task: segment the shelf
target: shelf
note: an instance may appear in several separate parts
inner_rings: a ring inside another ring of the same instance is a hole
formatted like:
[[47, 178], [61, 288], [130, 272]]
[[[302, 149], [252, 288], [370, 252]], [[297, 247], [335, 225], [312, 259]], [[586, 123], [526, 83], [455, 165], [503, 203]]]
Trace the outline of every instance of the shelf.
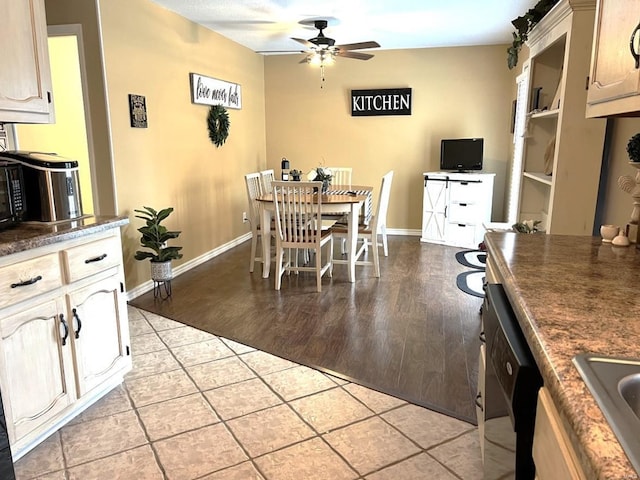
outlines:
[[530, 118], [534, 119], [541, 118], [553, 118], [558, 117], [560, 110], [558, 109], [554, 109], [552, 110], [547, 110], [534, 113], [529, 113]]
[[545, 184], [551, 186], [553, 181], [553, 177], [540, 172], [523, 172], [523, 176], [537, 182]]

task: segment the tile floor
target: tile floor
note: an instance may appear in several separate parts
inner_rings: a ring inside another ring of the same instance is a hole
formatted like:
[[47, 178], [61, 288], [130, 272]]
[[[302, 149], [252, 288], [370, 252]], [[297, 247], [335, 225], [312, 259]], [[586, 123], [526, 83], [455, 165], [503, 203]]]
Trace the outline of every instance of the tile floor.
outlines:
[[129, 306], [134, 369], [125, 377], [125, 382], [17, 462], [15, 466], [18, 480], [157, 480], [251, 480], [364, 479], [368, 480], [459, 479], [481, 479], [482, 473], [477, 427], [291, 362]]

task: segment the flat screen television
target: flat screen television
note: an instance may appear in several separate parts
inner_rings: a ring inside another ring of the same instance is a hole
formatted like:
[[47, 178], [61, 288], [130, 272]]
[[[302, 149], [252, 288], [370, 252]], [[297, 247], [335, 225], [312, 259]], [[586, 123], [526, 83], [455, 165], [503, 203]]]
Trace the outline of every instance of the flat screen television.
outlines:
[[484, 138], [467, 138], [465, 139], [441, 139], [440, 169], [443, 171], [456, 171], [461, 172], [475, 170], [482, 170], [483, 166], [483, 148]]

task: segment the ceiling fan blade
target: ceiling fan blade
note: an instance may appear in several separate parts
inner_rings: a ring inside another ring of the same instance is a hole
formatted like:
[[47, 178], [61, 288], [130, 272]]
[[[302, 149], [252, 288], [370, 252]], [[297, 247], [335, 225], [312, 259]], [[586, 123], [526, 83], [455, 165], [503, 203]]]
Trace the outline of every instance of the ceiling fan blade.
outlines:
[[291, 39], [300, 43], [308, 48], [316, 48], [316, 45], [311, 42], [308, 41], [308, 40], [297, 38], [291, 37]]
[[338, 45], [335, 47], [341, 50], [352, 50], [372, 48], [377, 48], [381, 46], [375, 41], [368, 41], [366, 42], [361, 42], [349, 44]]
[[307, 53], [307, 51], [303, 50], [268, 50], [264, 51], [256, 51], [255, 53], [265, 54], [272, 53]]
[[374, 57], [374, 55], [365, 53], [348, 51], [343, 51], [341, 50], [336, 53], [337, 56], [362, 60], [369, 60], [369, 59]]

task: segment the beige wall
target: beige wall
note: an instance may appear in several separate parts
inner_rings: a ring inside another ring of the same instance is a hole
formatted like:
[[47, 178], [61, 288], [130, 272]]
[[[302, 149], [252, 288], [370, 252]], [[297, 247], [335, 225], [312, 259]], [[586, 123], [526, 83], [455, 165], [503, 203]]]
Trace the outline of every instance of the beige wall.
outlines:
[[[421, 229], [423, 182], [421, 173], [439, 169], [439, 151], [441, 138], [472, 137], [485, 137], [485, 172], [496, 173], [493, 215], [495, 221], [502, 220], [505, 177], [511, 146], [509, 129], [514, 75], [507, 67], [505, 45], [496, 46], [375, 51], [375, 57], [367, 61], [339, 58], [336, 64], [325, 69], [326, 81], [321, 85], [319, 69], [300, 63], [301, 55], [268, 56], [265, 61], [267, 165], [279, 172], [281, 157], [288, 157], [292, 167], [306, 171], [318, 165], [353, 167], [353, 182], [379, 187], [382, 175], [392, 168], [395, 172], [387, 224], [389, 228], [417, 230]], [[411, 86], [413, 95], [412, 116], [350, 117], [350, 90], [356, 89], [391, 88]]]
[[[174, 265], [193, 259], [248, 232], [248, 224], [242, 224], [242, 212], [248, 210], [243, 174], [265, 168], [265, 118], [263, 57], [146, 0], [106, 0], [98, 2], [103, 34], [103, 50], [119, 213], [129, 215], [132, 222], [123, 232], [125, 266], [128, 289], [149, 280], [149, 262], [135, 262], [133, 255], [139, 244], [139, 234], [136, 230], [143, 222], [134, 218], [133, 210], [146, 206], [161, 208], [172, 206], [176, 209], [166, 225], [171, 229], [182, 230], [182, 236], [170, 244], [183, 246], [184, 258]], [[190, 71], [240, 84], [242, 88], [242, 110], [229, 109], [230, 133], [225, 144], [219, 148], [209, 141], [206, 120], [209, 107], [191, 104], [189, 77]], [[146, 96], [148, 128], [131, 128], [129, 116], [128, 93]]]

